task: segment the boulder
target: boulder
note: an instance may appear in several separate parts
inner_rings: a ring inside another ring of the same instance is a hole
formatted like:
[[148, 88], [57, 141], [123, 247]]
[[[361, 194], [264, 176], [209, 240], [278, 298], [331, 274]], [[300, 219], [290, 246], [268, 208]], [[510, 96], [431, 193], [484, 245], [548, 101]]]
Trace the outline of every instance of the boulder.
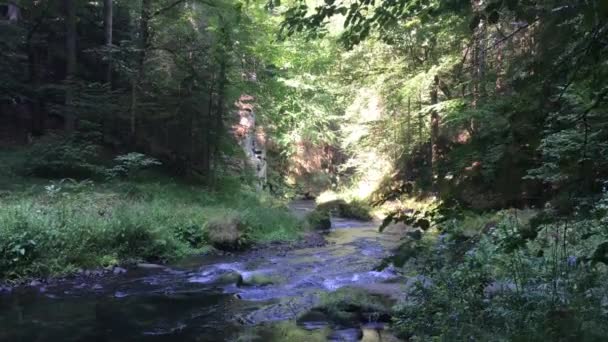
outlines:
[[206, 236], [208, 240], [215, 248], [226, 251], [231, 251], [243, 249], [247, 244], [247, 240], [245, 236], [246, 225], [240, 215], [236, 212], [227, 212], [221, 216], [215, 217], [209, 220], [205, 226], [206, 230]]

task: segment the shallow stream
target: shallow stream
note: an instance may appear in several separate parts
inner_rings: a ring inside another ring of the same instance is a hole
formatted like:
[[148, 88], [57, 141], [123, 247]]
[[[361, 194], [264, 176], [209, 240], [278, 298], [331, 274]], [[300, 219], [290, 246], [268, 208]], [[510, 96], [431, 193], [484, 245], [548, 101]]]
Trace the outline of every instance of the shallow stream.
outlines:
[[[272, 248], [231, 255], [194, 257], [177, 264], [165, 267], [148, 266], [130, 270], [124, 274], [81, 280], [75, 279], [47, 286], [33, 286], [0, 295], [0, 341], [226, 341], [235, 340], [250, 328], [261, 325], [272, 328], [272, 323], [292, 319], [311, 309], [318, 301], [320, 293], [333, 291], [346, 286], [363, 288], [367, 291], [395, 298], [401, 295], [404, 282], [396, 272], [390, 268], [380, 271], [374, 270], [399, 242], [399, 232], [377, 233], [377, 224], [336, 218], [332, 222], [332, 228], [325, 236], [327, 244], [320, 247], [288, 249]], [[331, 322], [300, 322], [304, 329], [331, 329], [330, 340], [341, 341], [358, 341], [366, 324], [358, 328], [339, 326]], [[311, 202], [296, 202], [291, 207], [300, 215], [313, 208]], [[382, 329], [371, 318], [368, 327]]]

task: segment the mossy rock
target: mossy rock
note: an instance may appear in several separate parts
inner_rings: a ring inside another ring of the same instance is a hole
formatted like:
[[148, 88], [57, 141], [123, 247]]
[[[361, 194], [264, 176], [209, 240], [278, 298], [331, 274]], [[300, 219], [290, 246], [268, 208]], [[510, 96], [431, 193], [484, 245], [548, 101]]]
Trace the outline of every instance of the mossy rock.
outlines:
[[347, 204], [347, 202], [341, 199], [334, 199], [336, 200], [326, 201], [328, 202], [319, 203], [316, 208], [317, 210], [326, 211], [337, 211], [339, 207]]
[[366, 323], [371, 321], [386, 322], [390, 321], [391, 315], [392, 300], [379, 295], [371, 294], [362, 289], [345, 287], [333, 292], [323, 294], [319, 304], [313, 310], [319, 311], [325, 314], [333, 321], [339, 324], [347, 326], [357, 326], [361, 323]]
[[236, 250], [240, 250], [244, 248], [248, 245], [248, 241], [246, 235], [247, 226], [239, 213], [235, 211], [225, 211], [221, 216], [213, 217], [205, 224], [206, 237], [210, 244], [218, 249], [231, 251]]
[[237, 286], [241, 287], [248, 286], [263, 286], [274, 285], [282, 283], [285, 280], [277, 276], [262, 274], [253, 274], [246, 277], [241, 277], [237, 283]]
[[371, 211], [371, 207], [363, 201], [357, 200], [353, 200], [349, 202], [341, 199], [334, 200], [318, 204], [317, 209], [318, 211], [329, 212], [335, 212], [339, 216], [345, 218], [354, 219], [364, 221], [370, 221], [372, 218]]
[[228, 272], [219, 276], [214, 282], [215, 284], [222, 285], [236, 284], [237, 285], [241, 283], [242, 283], [243, 279], [242, 275], [237, 272]]

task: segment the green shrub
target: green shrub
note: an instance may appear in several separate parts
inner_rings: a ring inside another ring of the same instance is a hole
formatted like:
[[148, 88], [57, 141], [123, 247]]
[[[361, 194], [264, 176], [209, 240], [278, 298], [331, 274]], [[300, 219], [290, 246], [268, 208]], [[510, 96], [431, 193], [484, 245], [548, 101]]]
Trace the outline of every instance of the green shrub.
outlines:
[[346, 201], [342, 199], [333, 200], [318, 204], [317, 208], [322, 211], [331, 211], [335, 212], [339, 216], [345, 218], [355, 219], [365, 221], [369, 221], [372, 219], [371, 210], [371, 206], [360, 200], [356, 200]]
[[161, 165], [161, 162], [156, 159], [140, 153], [133, 152], [122, 155], [120, 155], [114, 158], [114, 166], [106, 170], [106, 173], [109, 178], [133, 178], [138, 172], [151, 167]]
[[99, 175], [103, 172], [103, 168], [99, 163], [99, 146], [83, 138], [78, 134], [73, 134], [68, 136], [50, 135], [36, 141], [28, 151], [27, 158], [21, 167], [22, 171], [25, 175], [47, 178], [89, 178]]
[[238, 248], [254, 243], [295, 239], [300, 235], [301, 224], [281, 203], [245, 190], [222, 196], [205, 188], [173, 182], [167, 179], [151, 183], [119, 182], [95, 184], [89, 181], [76, 181], [67, 179], [40, 185], [33, 185], [0, 198], [0, 279], [63, 274], [79, 268], [90, 268], [106, 266], [132, 260], [139, 261], [164, 262], [209, 249], [209, 234], [217, 240], [223, 240], [217, 235], [226, 233], [225, 226], [238, 227]]
[[345, 203], [340, 203], [338, 207], [339, 215], [343, 217], [348, 218], [355, 219], [363, 221], [369, 221], [373, 218], [370, 213], [371, 212], [371, 208], [368, 204], [363, 201], [359, 200], [352, 200]]
[[[415, 341], [440, 340], [575, 340], [592, 341], [601, 340], [608, 332], [604, 323], [608, 317], [605, 301], [608, 279], [606, 267], [593, 264], [593, 257], [607, 238], [602, 221], [604, 213], [590, 219], [585, 215], [559, 223], [555, 222], [542, 224], [534, 229], [537, 234], [529, 235], [530, 224], [534, 224], [532, 211], [508, 210], [476, 217], [471, 214], [464, 215], [460, 220], [445, 221], [442, 228], [443, 234], [435, 239], [435, 243], [417, 253], [419, 270], [429, 281], [419, 285], [408, 295], [409, 301], [397, 309], [393, 324], [403, 337]], [[428, 232], [423, 240], [431, 236]]]
[[332, 224], [331, 219], [330, 211], [317, 208], [306, 216], [306, 221], [310, 228], [317, 230], [325, 230], [330, 229]]

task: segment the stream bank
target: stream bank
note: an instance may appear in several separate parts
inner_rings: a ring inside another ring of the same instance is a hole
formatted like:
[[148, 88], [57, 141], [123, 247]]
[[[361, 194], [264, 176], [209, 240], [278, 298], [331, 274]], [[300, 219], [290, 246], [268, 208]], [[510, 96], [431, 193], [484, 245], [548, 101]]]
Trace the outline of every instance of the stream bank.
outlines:
[[[280, 246], [221, 256], [199, 256], [165, 267], [141, 267], [122, 273], [87, 281], [73, 279], [46, 286], [25, 288], [10, 293], [0, 294], [0, 326], [9, 328], [0, 331], [0, 341], [79, 341], [86, 340], [109, 341], [204, 341], [237, 340], [268, 341], [273, 332], [291, 330], [271, 338], [277, 341], [299, 337], [311, 341], [317, 336], [333, 341], [372, 341], [370, 336], [380, 336], [389, 317], [376, 303], [385, 302], [385, 308], [400, 299], [405, 290], [406, 280], [390, 267], [381, 271], [374, 270], [399, 242], [402, 232], [390, 230], [380, 235], [375, 224], [333, 217], [332, 228], [325, 236], [326, 243], [288, 247]], [[299, 215], [311, 210], [314, 203], [296, 202], [292, 207]], [[358, 304], [351, 303], [353, 298], [360, 299]]]

